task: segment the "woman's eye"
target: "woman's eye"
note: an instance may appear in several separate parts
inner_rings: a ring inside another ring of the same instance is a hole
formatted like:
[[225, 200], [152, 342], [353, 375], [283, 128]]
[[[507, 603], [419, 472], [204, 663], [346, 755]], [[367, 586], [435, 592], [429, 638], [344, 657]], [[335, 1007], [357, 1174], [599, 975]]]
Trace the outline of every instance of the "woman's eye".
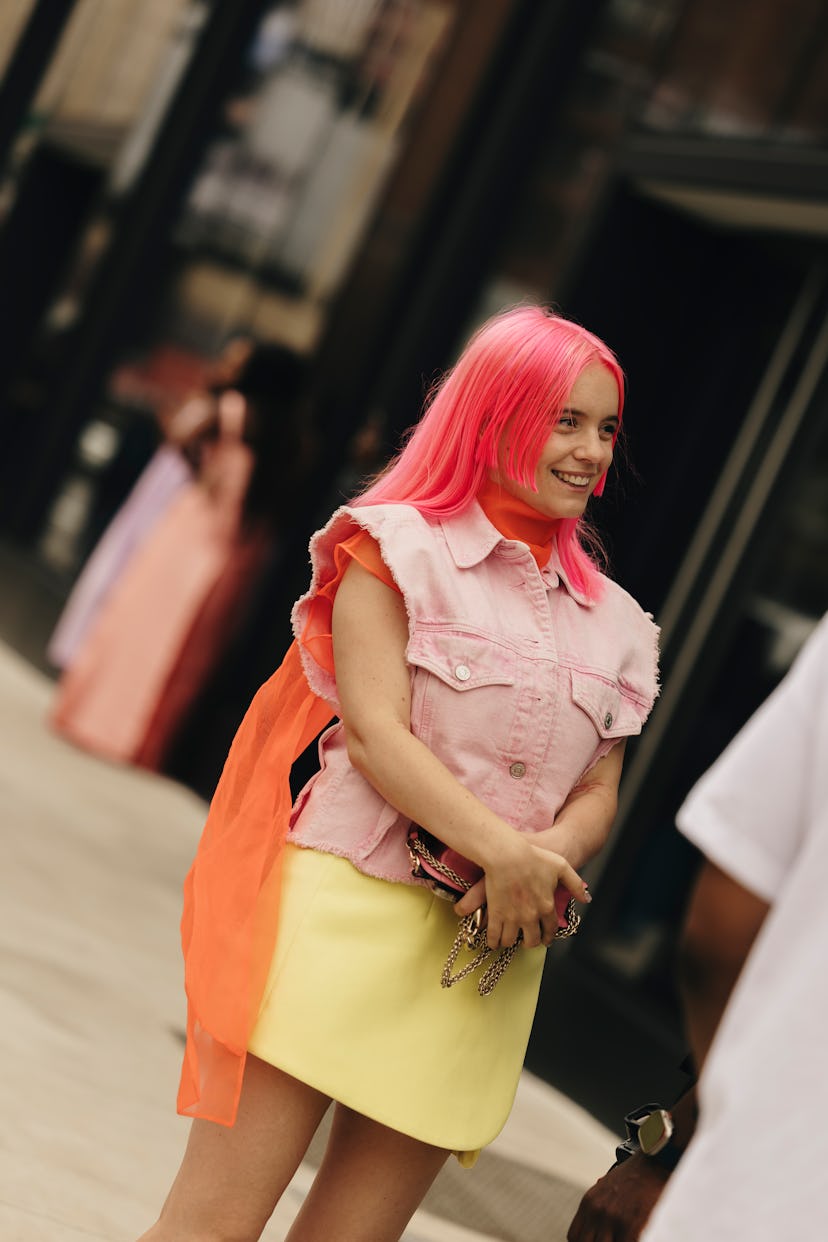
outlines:
[[559, 426], [575, 427], [576, 423], [574, 417], [563, 413], [558, 421]]
[[601, 434], [608, 439], [612, 439], [617, 432], [618, 428], [616, 424], [607, 424], [601, 428]]

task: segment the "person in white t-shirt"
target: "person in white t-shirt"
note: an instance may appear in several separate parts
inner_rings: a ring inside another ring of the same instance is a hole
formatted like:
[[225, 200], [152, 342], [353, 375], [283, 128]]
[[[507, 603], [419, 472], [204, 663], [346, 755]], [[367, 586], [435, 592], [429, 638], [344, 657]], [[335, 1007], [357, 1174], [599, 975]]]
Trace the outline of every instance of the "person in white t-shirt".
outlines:
[[822, 1183], [828, 1156], [828, 1076], [825, 1072], [825, 1032], [828, 1025], [828, 618], [822, 620], [786, 677], [691, 792], [678, 814], [678, 828], [707, 856], [689, 907], [682, 940], [681, 981], [688, 1035], [700, 1075], [695, 1133], [691, 1092], [682, 1104], [674, 1137], [651, 1158], [638, 1149], [633, 1159], [617, 1165], [586, 1194], [568, 1234], [572, 1242], [745, 1242], [770, 1242], [796, 1238], [814, 1242], [828, 1236], [828, 1207]]

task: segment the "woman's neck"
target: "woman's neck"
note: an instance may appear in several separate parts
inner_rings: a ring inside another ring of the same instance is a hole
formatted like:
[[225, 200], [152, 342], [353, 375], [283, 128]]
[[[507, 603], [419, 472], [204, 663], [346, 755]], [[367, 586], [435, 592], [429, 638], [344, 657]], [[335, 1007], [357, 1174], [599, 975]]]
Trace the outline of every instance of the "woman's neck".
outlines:
[[526, 543], [539, 567], [543, 568], [550, 556], [559, 522], [539, 512], [521, 499], [514, 496], [497, 482], [487, 479], [478, 493], [477, 499], [487, 518], [504, 537]]

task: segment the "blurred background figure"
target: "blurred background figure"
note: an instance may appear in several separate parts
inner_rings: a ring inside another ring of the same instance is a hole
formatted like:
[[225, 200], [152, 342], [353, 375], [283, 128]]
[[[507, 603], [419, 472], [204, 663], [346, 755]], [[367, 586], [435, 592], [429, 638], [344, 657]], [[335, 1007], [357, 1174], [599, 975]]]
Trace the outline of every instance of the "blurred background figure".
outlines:
[[[295, 398], [303, 370], [295, 355], [281, 347], [258, 346], [228, 366], [210, 390], [189, 400], [168, 422], [169, 432], [193, 463], [194, 477], [182, 485], [180, 472], [162, 448], [150, 464], [105, 541], [140, 539], [85, 630], [62, 676], [51, 718], [54, 726], [72, 741], [106, 757], [159, 769], [195, 699], [245, 618], [251, 595], [283, 523], [288, 522], [305, 455], [297, 427], [283, 412]], [[55, 637], [67, 646], [63, 621]]]
[[163, 440], [90, 555], [73, 588], [47, 648], [48, 659], [63, 672], [71, 665], [108, 593], [145, 537], [179, 491], [192, 477], [193, 469], [197, 468], [204, 440], [216, 431], [217, 404], [214, 395], [230, 385], [252, 350], [252, 344], [240, 338], [230, 342], [208, 380], [208, 389], [202, 393], [193, 393], [177, 409], [157, 411]]

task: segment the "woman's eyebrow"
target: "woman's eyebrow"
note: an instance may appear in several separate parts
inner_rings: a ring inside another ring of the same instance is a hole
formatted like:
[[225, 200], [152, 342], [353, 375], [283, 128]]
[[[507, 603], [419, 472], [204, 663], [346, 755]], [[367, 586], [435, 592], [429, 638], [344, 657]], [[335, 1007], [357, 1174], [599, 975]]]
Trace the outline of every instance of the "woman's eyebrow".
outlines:
[[[572, 406], [565, 406], [562, 410], [562, 414], [569, 414], [578, 417], [588, 417], [584, 411]], [[620, 422], [619, 416], [615, 413], [600, 417], [600, 421], [605, 421]]]

